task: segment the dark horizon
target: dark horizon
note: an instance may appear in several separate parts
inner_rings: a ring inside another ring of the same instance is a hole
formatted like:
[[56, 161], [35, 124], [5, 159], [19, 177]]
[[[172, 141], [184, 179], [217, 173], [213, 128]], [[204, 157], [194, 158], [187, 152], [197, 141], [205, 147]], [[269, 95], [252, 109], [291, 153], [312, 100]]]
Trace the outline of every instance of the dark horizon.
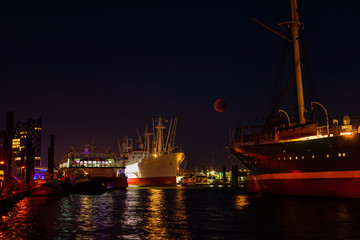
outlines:
[[[150, 125], [152, 118], [160, 116], [167, 119], [178, 117], [178, 125], [176, 142], [186, 154], [187, 169], [200, 168], [202, 163], [209, 165], [214, 152], [214, 166], [220, 171], [225, 164], [230, 171], [230, 165], [239, 164], [235, 158], [230, 158], [225, 146], [228, 141], [229, 130], [233, 130], [238, 124], [251, 124], [254, 117], [261, 120], [270, 95], [269, 91], [278, 71], [284, 40], [251, 21], [252, 17], [277, 30], [284, 32], [276, 24], [290, 20], [289, 1], [279, 0], [272, 3], [262, 0], [256, 2], [248, 1], [236, 3], [208, 3], [204, 5], [179, 6], [174, 3], [156, 6], [147, 3], [137, 6], [98, 6], [84, 5], [61, 6], [54, 5], [5, 6], [1, 15], [1, 27], [3, 34], [1, 41], [0, 71], [2, 82], [0, 129], [5, 129], [7, 111], [15, 112], [15, 122], [29, 119], [43, 116], [42, 154], [42, 164], [47, 165], [47, 150], [50, 145], [50, 135], [55, 134], [55, 160], [57, 164], [72, 145], [76, 149], [91, 142], [92, 136], [99, 151], [104, 151], [110, 146], [113, 152], [117, 153], [117, 141], [126, 136], [137, 139], [137, 128], [142, 133], [146, 124]], [[304, 32], [313, 77], [321, 93], [322, 104], [326, 107], [330, 117], [341, 120], [344, 115], [355, 116], [358, 112], [360, 82], [356, 79], [359, 74], [360, 49], [357, 43], [360, 32], [357, 26], [357, 3], [343, 5], [337, 1], [320, 1], [316, 3], [298, 2], [305, 25]], [[213, 105], [217, 99], [224, 99], [228, 105], [227, 111], [220, 113], [215, 111]]]

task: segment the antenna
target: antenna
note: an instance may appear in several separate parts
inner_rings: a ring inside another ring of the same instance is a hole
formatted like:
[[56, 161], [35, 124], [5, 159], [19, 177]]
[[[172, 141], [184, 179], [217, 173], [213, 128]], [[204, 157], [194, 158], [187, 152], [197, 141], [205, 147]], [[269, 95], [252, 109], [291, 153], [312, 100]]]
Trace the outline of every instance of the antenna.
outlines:
[[108, 147], [106, 151], [104, 152], [107, 153], [111, 151], [111, 147]]
[[168, 133], [166, 142], [164, 150], [166, 153], [168, 150], [168, 148], [169, 138], [172, 126], [173, 120], [174, 119], [171, 119], [170, 124], [168, 131]]
[[139, 143], [142, 143], [142, 139], [138, 129], [137, 128], [138, 139]]
[[152, 145], [153, 153], [156, 153], [155, 136], [156, 137], [155, 133], [154, 118], [152, 118], [152, 122], [153, 132], [153, 138]]
[[118, 143], [119, 156], [121, 157], [122, 154], [121, 147], [119, 140], [117, 141]]
[[175, 118], [175, 121], [173, 126], [173, 130], [172, 133], [173, 131], [172, 136], [172, 146], [175, 146], [175, 140], [177, 125], [177, 118]]

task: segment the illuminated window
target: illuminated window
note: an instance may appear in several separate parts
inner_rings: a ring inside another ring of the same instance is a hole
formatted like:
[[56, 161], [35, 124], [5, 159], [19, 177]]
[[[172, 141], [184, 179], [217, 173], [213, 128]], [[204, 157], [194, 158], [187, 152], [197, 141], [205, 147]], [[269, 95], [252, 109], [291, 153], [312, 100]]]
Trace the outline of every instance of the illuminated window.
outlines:
[[302, 159], [304, 159], [304, 156], [302, 156]]
[[340, 152], [338, 156], [341, 157], [341, 153]]
[[289, 161], [290, 160], [293, 158], [289, 157]]
[[314, 159], [314, 155], [312, 155], [313, 160]]
[[280, 160], [280, 157], [278, 157], [278, 160]]
[[12, 142], [12, 146], [13, 150], [15, 148], [20, 148], [20, 138], [16, 138], [18, 139], [13, 139]]
[[282, 151], [285, 152], [285, 149]]
[[342, 156], [345, 157], [345, 153], [344, 152]]
[[329, 158], [329, 154], [327, 154], [327, 158]]
[[297, 155], [295, 159], [298, 159]]
[[284, 157], [284, 160], [286, 160], [286, 157]]

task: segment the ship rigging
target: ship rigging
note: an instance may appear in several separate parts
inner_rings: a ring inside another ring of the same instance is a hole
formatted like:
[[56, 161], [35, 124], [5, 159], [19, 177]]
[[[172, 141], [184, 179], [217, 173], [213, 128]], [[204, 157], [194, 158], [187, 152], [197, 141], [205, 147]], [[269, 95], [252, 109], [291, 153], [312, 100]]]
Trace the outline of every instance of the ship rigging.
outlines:
[[317, 121], [306, 119], [301, 66], [301, 60], [299, 44], [299, 33], [304, 26], [299, 20], [297, 4], [296, 0], [291, 0], [291, 20], [280, 25], [289, 27], [291, 34], [291, 40], [293, 48], [293, 61], [297, 99], [298, 121], [292, 121], [286, 111], [278, 108], [278, 112], [286, 117], [286, 121], [273, 121], [271, 125], [253, 126], [241, 126], [237, 128], [228, 147], [229, 151], [249, 168], [251, 172], [248, 183], [248, 192], [311, 196], [345, 197], [360, 198], [360, 163], [359, 159], [360, 153], [360, 135], [357, 128], [352, 125], [348, 116], [344, 117], [342, 125], [335, 118], [331, 127], [326, 109], [322, 104], [316, 101], [311, 101], [311, 108], [317, 107], [321, 109], [326, 116], [326, 122], [323, 126]]

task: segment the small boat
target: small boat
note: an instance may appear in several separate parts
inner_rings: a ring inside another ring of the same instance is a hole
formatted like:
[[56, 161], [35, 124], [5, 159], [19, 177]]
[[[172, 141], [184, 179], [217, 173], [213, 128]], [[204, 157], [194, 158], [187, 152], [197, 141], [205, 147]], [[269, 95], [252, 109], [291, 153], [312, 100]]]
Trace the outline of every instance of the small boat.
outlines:
[[61, 195], [63, 192], [60, 181], [52, 179], [46, 179], [44, 180], [38, 180], [34, 182], [34, 185], [32, 189], [31, 190], [31, 195], [34, 196], [48, 196]]
[[184, 186], [203, 185], [212, 185], [216, 183], [216, 180], [214, 176], [210, 175], [206, 175], [202, 172], [196, 172], [195, 174], [191, 174], [183, 176], [182, 177], [179, 181], [179, 184]]

